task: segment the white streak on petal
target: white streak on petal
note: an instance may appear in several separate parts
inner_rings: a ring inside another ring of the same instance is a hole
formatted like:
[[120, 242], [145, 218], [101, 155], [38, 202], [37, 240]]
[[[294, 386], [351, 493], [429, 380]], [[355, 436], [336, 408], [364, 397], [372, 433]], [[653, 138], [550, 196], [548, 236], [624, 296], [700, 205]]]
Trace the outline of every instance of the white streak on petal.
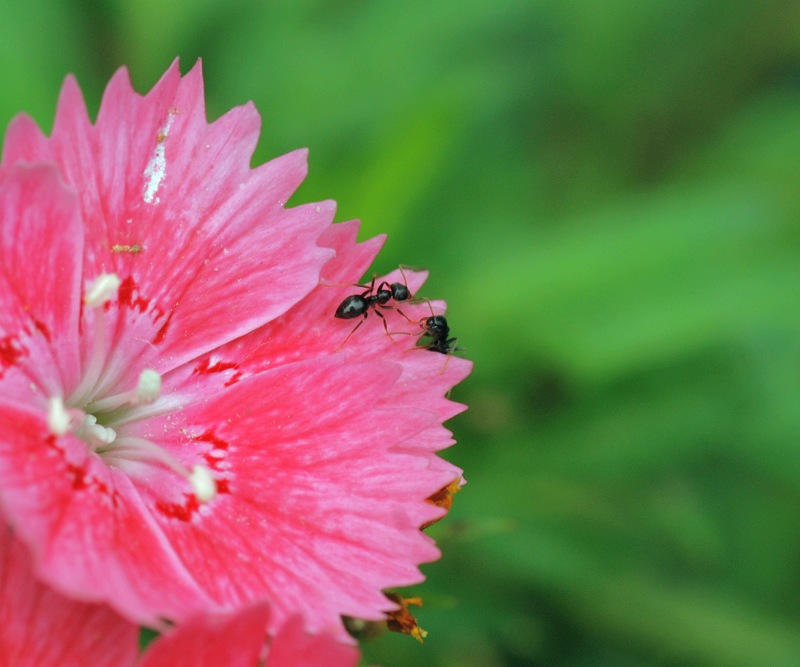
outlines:
[[158, 203], [160, 200], [155, 195], [166, 175], [165, 141], [169, 134], [174, 118], [176, 114], [176, 110], [170, 109], [166, 124], [158, 131], [157, 144], [154, 153], [147, 165], [143, 174], [147, 181], [145, 187], [143, 198], [146, 203]]

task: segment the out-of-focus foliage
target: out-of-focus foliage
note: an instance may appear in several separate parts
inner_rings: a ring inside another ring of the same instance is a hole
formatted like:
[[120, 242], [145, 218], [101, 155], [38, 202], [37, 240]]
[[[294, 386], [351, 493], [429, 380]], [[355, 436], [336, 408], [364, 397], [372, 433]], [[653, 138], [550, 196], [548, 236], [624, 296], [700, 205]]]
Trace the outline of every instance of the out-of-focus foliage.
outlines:
[[264, 116], [265, 131], [256, 162], [302, 145], [311, 147], [311, 171], [297, 199], [337, 198], [341, 218], [362, 217], [363, 236], [390, 233], [379, 271], [403, 262], [432, 270], [425, 295], [449, 300], [452, 329], [476, 366], [473, 377], [452, 395], [472, 407], [451, 424], [461, 444], [448, 455], [466, 469], [469, 481], [448, 519], [432, 529], [444, 549], [443, 561], [427, 566], [420, 622], [430, 633], [425, 648], [405, 636], [385, 636], [364, 645], [368, 663], [449, 667], [636, 665], [787, 666], [800, 664], [800, 17], [800, 3], [780, 1], [678, 0], [662, 3], [639, 0], [408, 0], [401, 2], [222, 0], [60, 0], [33, 0], [0, 8], [0, 113], [3, 123], [23, 108], [49, 128], [59, 81], [75, 71], [93, 109], [112, 70], [126, 63], [139, 90], [148, 89], [177, 54], [187, 66], [203, 57], [211, 115], [253, 98]]

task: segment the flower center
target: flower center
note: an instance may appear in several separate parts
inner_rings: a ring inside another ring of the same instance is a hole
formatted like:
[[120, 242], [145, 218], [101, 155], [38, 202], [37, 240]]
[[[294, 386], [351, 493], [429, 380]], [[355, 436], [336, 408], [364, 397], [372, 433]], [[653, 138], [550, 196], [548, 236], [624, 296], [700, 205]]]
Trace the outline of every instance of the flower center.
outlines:
[[105, 305], [115, 298], [121, 282], [117, 274], [102, 274], [89, 286], [84, 297], [84, 306], [93, 310], [95, 322], [91, 356], [79, 386], [66, 401], [60, 397], [52, 397], [49, 404], [48, 426], [53, 435], [62, 436], [69, 432], [84, 441], [90, 449], [101, 457], [107, 465], [125, 468], [127, 462], [142, 462], [169, 469], [187, 481], [197, 499], [202, 503], [210, 500], [216, 495], [216, 484], [208, 468], [197, 464], [190, 470], [166, 449], [145, 438], [126, 434], [125, 424], [135, 421], [142, 406], [155, 406], [161, 395], [161, 377], [154, 369], [141, 370], [136, 387], [120, 392], [104, 395], [103, 371], [107, 353], [105, 315]]

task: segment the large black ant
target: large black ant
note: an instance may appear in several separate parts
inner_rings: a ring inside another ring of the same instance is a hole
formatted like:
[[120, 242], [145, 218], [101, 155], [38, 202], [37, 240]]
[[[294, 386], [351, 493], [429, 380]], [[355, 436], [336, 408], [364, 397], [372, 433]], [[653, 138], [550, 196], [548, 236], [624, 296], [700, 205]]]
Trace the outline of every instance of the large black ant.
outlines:
[[443, 315], [433, 315], [424, 319], [419, 324], [423, 331], [421, 336], [430, 338], [432, 341], [419, 347], [435, 351], [446, 355], [461, 349], [456, 347], [457, 337], [449, 338], [450, 330], [449, 325], [446, 319]]
[[405, 302], [410, 300], [412, 296], [407, 284], [398, 282], [390, 283], [383, 281], [379, 284], [377, 290], [373, 292], [377, 276], [373, 275], [370, 286], [361, 293], [348, 296], [339, 305], [334, 316], [340, 319], [353, 319], [359, 317], [364, 317], [351, 331], [339, 347], [343, 346], [352, 335], [366, 320], [371, 310], [382, 319], [385, 332], [391, 337], [385, 317], [380, 309], [394, 310], [407, 319], [411, 321], [398, 307], [387, 305], [391, 299], [397, 302]]

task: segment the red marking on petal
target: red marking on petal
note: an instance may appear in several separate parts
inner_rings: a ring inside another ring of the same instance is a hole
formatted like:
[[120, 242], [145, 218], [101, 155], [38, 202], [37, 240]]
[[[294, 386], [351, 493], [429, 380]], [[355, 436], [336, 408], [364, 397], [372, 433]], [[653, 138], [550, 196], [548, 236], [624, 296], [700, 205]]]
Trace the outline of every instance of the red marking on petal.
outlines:
[[216, 480], [217, 494], [230, 494], [229, 481], [224, 479], [222, 480]]
[[117, 507], [120, 499], [119, 492], [115, 490], [111, 491], [108, 486], [103, 482], [96, 478], [92, 478], [91, 482], [95, 489], [100, 493], [110, 498], [113, 505]]
[[199, 508], [200, 503], [193, 494], [185, 494], [186, 501], [182, 504], [159, 501], [156, 504], [156, 509], [168, 518], [173, 518], [181, 521], [188, 522], [192, 516]]
[[195, 440], [205, 442], [212, 444], [215, 450], [226, 450], [230, 447], [229, 443], [216, 436], [213, 431], [209, 430], [194, 438]]
[[149, 304], [149, 300], [137, 294], [138, 288], [132, 276], [128, 276], [122, 281], [118, 290], [118, 302], [121, 306], [125, 306], [131, 308], [135, 308], [142, 312], [146, 310]]
[[158, 331], [153, 339], [153, 343], [157, 344], [161, 343], [165, 339], [168, 327], [170, 323], [174, 310], [169, 313], [166, 321]]
[[192, 374], [208, 374], [220, 372], [227, 370], [238, 368], [238, 364], [234, 362], [227, 362], [219, 361], [212, 365], [208, 359], [206, 359], [196, 366]]
[[210, 453], [206, 453], [203, 457], [205, 460], [209, 468], [217, 472], [221, 471], [220, 465], [223, 459], [214, 456]]
[[111, 489], [107, 484], [96, 477], [88, 474], [87, 469], [84, 465], [78, 465], [70, 463], [66, 460], [66, 456], [65, 452], [57, 443], [57, 438], [53, 435], [49, 435], [45, 440], [45, 445], [54, 450], [57, 454], [64, 462], [66, 467], [66, 471], [71, 475], [73, 489], [78, 490], [83, 490], [91, 488], [100, 494], [107, 497], [115, 507], [119, 506], [121, 499], [119, 492], [115, 489]]
[[118, 291], [118, 300], [120, 305], [131, 306], [132, 303], [133, 293], [135, 289], [135, 283], [130, 275], [121, 282]]
[[23, 346], [22, 346], [17, 337], [8, 335], [0, 339], [0, 372], [0, 377], [2, 377], [1, 371], [16, 364], [19, 359], [29, 351]]
[[51, 335], [46, 325], [42, 322], [34, 319], [34, 324], [37, 330], [44, 336], [48, 343], [52, 342]]
[[[238, 363], [232, 362], [219, 361], [213, 364], [207, 359], [196, 366], [193, 371], [192, 375], [204, 375], [223, 372], [229, 370], [238, 369]], [[236, 383], [241, 379], [242, 373], [237, 371], [228, 378], [224, 384], [226, 387]]]
[[75, 490], [82, 490], [87, 488], [88, 486], [86, 475], [86, 471], [83, 467], [67, 463], [67, 471], [73, 476], [72, 485]]

